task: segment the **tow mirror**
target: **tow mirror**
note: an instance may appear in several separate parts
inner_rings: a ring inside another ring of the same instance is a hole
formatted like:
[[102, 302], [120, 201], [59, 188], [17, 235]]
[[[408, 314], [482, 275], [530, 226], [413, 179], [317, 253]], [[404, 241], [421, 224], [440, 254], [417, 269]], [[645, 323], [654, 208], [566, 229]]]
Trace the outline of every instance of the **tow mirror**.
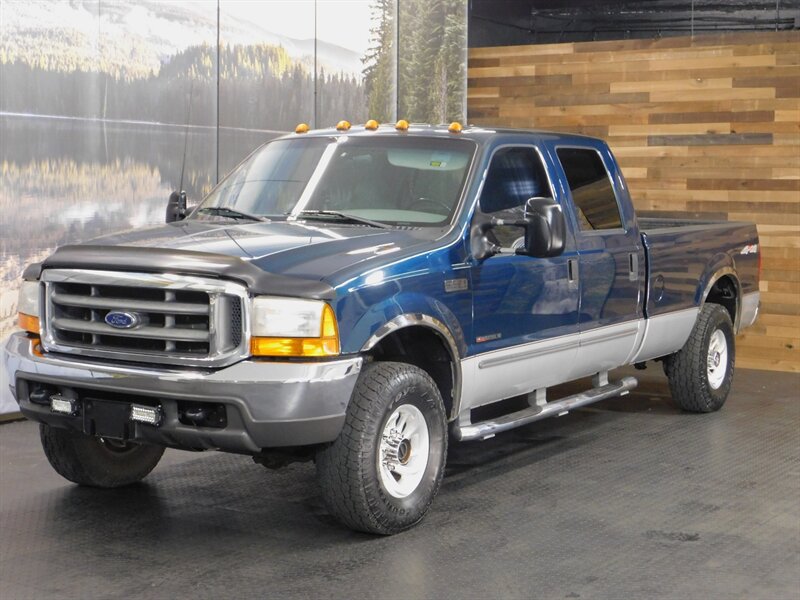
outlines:
[[169, 197], [165, 217], [166, 224], [182, 220], [185, 218], [187, 211], [187, 197], [185, 191], [173, 191]]
[[[563, 253], [565, 244], [566, 230], [565, 219], [560, 207], [552, 198], [534, 197], [527, 200], [522, 220], [514, 220], [494, 218], [474, 226], [471, 241], [473, 254], [478, 261], [497, 254], [515, 254], [541, 258], [554, 257]], [[522, 244], [513, 248], [504, 248], [489, 241], [486, 234], [489, 230], [501, 226], [521, 227], [525, 230]]]
[[525, 225], [524, 254], [534, 257], [554, 257], [563, 253], [565, 244], [566, 229], [564, 216], [559, 205], [551, 198], [536, 197], [528, 200], [526, 204], [524, 217]]

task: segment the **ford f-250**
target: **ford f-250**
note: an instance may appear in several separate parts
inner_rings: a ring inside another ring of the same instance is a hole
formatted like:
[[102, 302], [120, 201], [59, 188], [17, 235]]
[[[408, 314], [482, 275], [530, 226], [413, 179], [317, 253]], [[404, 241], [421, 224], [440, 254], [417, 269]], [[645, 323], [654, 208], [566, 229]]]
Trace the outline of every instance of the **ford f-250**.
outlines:
[[[166, 225], [61, 248], [24, 272], [19, 304], [21, 329], [4, 346], [10, 388], [25, 416], [39, 422], [43, 448], [54, 469], [71, 482], [112, 488], [141, 480], [154, 468], [166, 447], [241, 453], [273, 468], [297, 460], [315, 460], [322, 495], [331, 513], [351, 528], [387, 535], [418, 524], [432, 503], [443, 476], [448, 440], [476, 440], [632, 390], [636, 378], [609, 379], [610, 369], [661, 360], [676, 405], [689, 412], [716, 412], [728, 397], [734, 366], [734, 334], [755, 322], [759, 305], [759, 247], [754, 224], [637, 219], [623, 175], [605, 142], [587, 137], [544, 132], [413, 125], [401, 121], [395, 126], [339, 127], [309, 132], [305, 127], [256, 149], [192, 210], [186, 210], [185, 195], [172, 194]], [[582, 394], [548, 399], [548, 387], [590, 376], [593, 382]]]

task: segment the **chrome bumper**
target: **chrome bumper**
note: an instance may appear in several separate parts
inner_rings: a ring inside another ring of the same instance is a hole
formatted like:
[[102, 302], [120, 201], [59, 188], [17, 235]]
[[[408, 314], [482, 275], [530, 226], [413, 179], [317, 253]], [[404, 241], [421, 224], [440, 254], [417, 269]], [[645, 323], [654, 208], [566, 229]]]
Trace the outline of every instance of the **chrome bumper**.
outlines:
[[[159, 427], [138, 423], [130, 423], [131, 439], [189, 449], [217, 449], [241, 453], [257, 453], [263, 448], [309, 445], [333, 441], [340, 433], [348, 403], [361, 368], [362, 357], [354, 357], [327, 362], [289, 362], [243, 361], [219, 370], [160, 368], [140, 366], [125, 366], [34, 351], [34, 341], [22, 332], [8, 338], [3, 359], [10, 389], [24, 415], [31, 419], [57, 426], [83, 430], [85, 425], [80, 415], [74, 417], [53, 413], [47, 405], [31, 402], [29, 389], [36, 383], [55, 387], [62, 393], [77, 394], [78, 398], [91, 397], [92, 392], [123, 396], [127, 402], [140, 397], [160, 403], [164, 417]], [[180, 423], [178, 405], [180, 401], [224, 404], [227, 415], [227, 425], [222, 428], [201, 427]]]

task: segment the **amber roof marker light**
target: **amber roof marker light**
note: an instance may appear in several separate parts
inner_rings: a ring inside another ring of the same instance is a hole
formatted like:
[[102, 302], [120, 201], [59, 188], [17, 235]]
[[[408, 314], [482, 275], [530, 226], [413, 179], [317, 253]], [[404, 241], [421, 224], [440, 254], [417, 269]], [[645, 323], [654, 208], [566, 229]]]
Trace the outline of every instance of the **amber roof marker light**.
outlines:
[[378, 129], [379, 125], [380, 125], [378, 121], [374, 119], [370, 119], [365, 123], [364, 128], [368, 130], [372, 130], [373, 131]]
[[461, 133], [463, 129], [462, 125], [458, 122], [453, 121], [449, 126], [447, 130], [451, 133]]
[[309, 125], [305, 123], [301, 123], [296, 126], [295, 131], [296, 134], [301, 134], [308, 133], [310, 129]]
[[336, 128], [339, 131], [345, 131], [349, 130], [351, 127], [351, 123], [345, 120], [342, 120], [337, 123]]
[[395, 129], [399, 131], [407, 131], [409, 128], [409, 124], [407, 120], [401, 119], [400, 118], [395, 125]]

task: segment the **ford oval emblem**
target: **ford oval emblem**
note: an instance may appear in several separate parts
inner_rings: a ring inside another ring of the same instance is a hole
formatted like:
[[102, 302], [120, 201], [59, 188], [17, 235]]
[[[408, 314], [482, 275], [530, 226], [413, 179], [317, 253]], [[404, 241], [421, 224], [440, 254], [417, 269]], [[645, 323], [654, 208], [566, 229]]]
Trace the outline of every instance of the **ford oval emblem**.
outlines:
[[139, 317], [136, 313], [117, 311], [110, 311], [105, 317], [105, 322], [112, 327], [120, 329], [130, 329], [139, 325], [141, 321]]

